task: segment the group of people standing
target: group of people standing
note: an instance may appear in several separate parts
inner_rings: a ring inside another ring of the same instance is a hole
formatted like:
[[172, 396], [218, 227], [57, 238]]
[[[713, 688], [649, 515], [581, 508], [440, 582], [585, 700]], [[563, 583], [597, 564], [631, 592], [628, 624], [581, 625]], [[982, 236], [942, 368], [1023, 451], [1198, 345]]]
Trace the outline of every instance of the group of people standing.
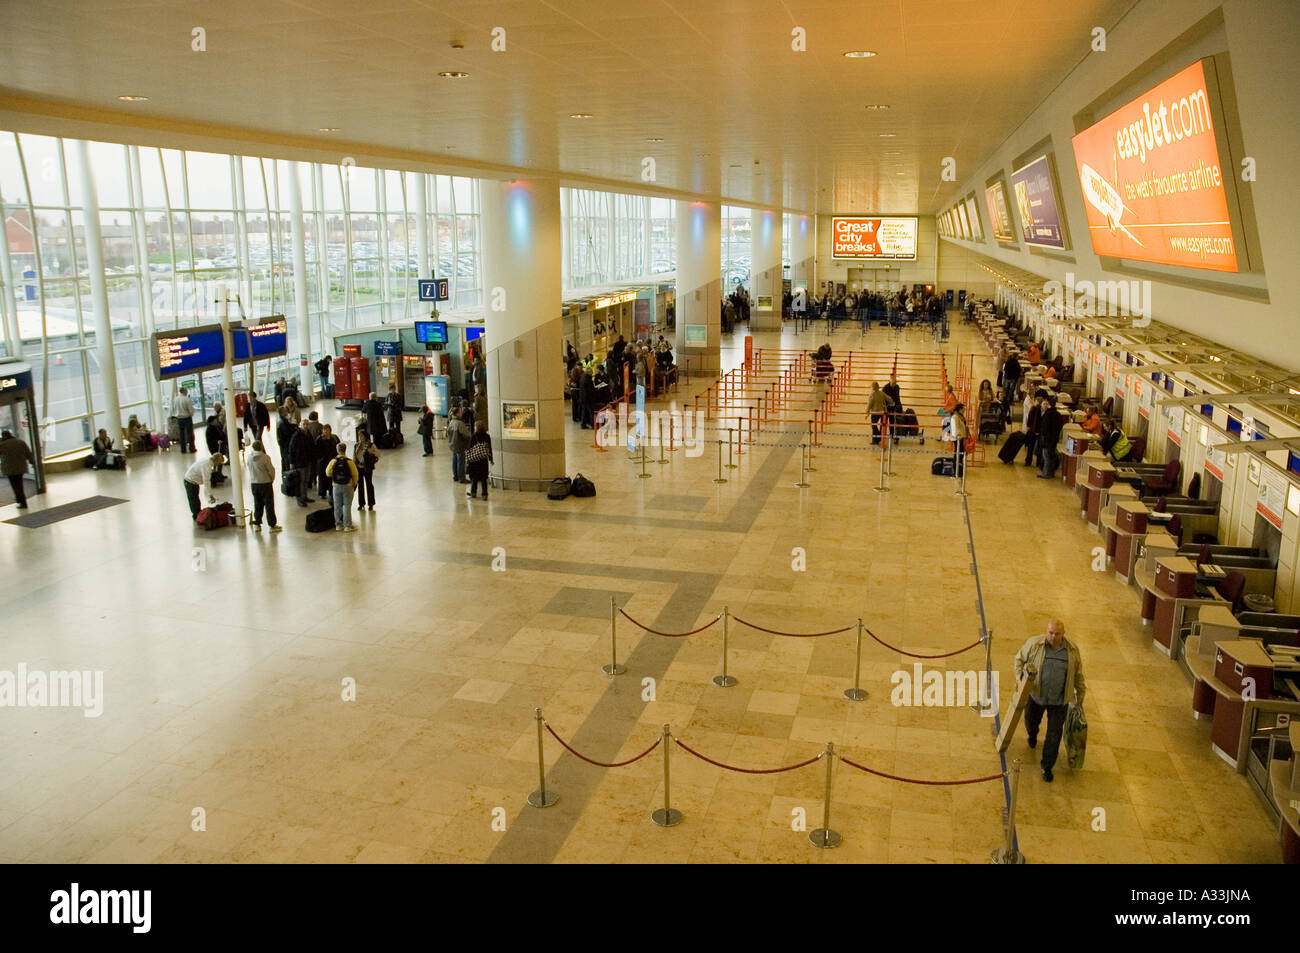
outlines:
[[571, 343], [566, 346], [566, 391], [571, 400], [572, 419], [584, 429], [595, 427], [595, 415], [600, 409], [623, 395], [623, 377], [626, 368], [629, 392], [634, 393], [638, 384], [646, 386], [648, 397], [656, 394], [656, 370], [660, 381], [670, 381], [674, 364], [672, 346], [661, 334], [653, 345], [648, 339], [628, 343], [621, 334], [600, 362], [591, 353], [581, 360]]

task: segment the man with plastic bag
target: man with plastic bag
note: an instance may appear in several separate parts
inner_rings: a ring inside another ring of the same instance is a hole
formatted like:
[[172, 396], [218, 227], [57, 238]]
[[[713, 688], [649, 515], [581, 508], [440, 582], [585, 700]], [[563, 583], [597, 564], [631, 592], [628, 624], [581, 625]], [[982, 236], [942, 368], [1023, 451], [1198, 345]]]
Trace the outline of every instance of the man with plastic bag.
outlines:
[[1072, 708], [1078, 713], [1075, 722], [1075, 742], [1080, 754], [1077, 760], [1071, 757], [1071, 768], [1082, 767], [1081, 745], [1077, 746], [1079, 724], [1082, 720], [1082, 708], [1086, 687], [1079, 647], [1065, 639], [1065, 625], [1061, 619], [1051, 619], [1048, 624], [1046, 634], [1033, 637], [1026, 641], [1015, 657], [1015, 672], [1017, 681], [1029, 673], [1030, 682], [1025, 717], [1030, 748], [1036, 748], [1039, 728], [1045, 712], [1047, 716], [1047, 729], [1041, 759], [1043, 781], [1051, 782], [1061, 740], [1067, 725], [1067, 716]]

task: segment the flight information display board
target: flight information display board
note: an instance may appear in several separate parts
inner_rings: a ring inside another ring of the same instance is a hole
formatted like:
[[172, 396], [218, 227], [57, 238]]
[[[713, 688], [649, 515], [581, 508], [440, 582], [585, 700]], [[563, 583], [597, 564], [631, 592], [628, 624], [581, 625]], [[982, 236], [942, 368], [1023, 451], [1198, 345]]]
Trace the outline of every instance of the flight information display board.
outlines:
[[914, 217], [845, 217], [833, 216], [831, 220], [831, 256], [836, 259], [866, 259], [915, 260], [917, 256], [918, 219]]
[[225, 359], [225, 350], [220, 326], [211, 325], [201, 327], [155, 332], [153, 336], [154, 368], [160, 381], [222, 367]]
[[438, 321], [416, 321], [415, 326], [416, 339], [418, 343], [427, 344], [446, 344], [448, 340], [447, 323]]
[[251, 326], [232, 326], [233, 354], [233, 363], [239, 363], [284, 355], [287, 351], [287, 320], [282, 314], [266, 318]]

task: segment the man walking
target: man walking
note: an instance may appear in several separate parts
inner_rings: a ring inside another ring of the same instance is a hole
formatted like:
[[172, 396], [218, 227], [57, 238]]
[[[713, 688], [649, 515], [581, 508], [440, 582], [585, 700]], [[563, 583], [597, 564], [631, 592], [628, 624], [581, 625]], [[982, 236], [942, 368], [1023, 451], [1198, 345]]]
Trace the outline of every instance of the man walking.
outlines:
[[1040, 446], [1041, 468], [1039, 478], [1050, 479], [1054, 477], [1059, 461], [1057, 447], [1063, 427], [1063, 418], [1056, 408], [1054, 398], [1049, 396], [1043, 399], [1041, 405], [1041, 414], [1038, 429], [1038, 438]]
[[310, 500], [308, 495], [312, 482], [312, 472], [316, 457], [316, 441], [312, 434], [308, 421], [304, 420], [290, 442], [289, 451], [290, 466], [298, 472], [298, 494], [297, 501], [300, 506], [306, 506]]
[[208, 458], [200, 458], [190, 465], [184, 475], [183, 482], [193, 520], [197, 518], [202, 507], [200, 490], [204, 486], [211, 488], [213, 471], [225, 463], [227, 459], [220, 453], [214, 453]]
[[1086, 688], [1080, 652], [1076, 646], [1065, 639], [1065, 625], [1061, 619], [1052, 619], [1048, 624], [1046, 635], [1038, 635], [1026, 641], [1015, 657], [1015, 673], [1018, 680], [1028, 673], [1031, 680], [1029, 688], [1030, 693], [1025, 714], [1029, 746], [1035, 749], [1043, 714], [1047, 714], [1047, 730], [1041, 758], [1043, 780], [1051, 783], [1070, 701], [1082, 708]]
[[278, 533], [282, 529], [278, 526], [275, 508], [273, 486], [275, 475], [275, 469], [260, 440], [254, 440], [246, 457], [246, 465], [249, 476], [254, 506], [252, 524], [256, 532], [260, 532], [264, 512], [272, 533]]
[[336, 455], [327, 468], [327, 476], [331, 479], [333, 498], [333, 507], [336, 531], [352, 532], [354, 530], [350, 507], [352, 496], [358, 481], [358, 472], [354, 463], [346, 455], [347, 444], [339, 442]]
[[173, 405], [173, 415], [177, 418], [179, 430], [180, 451], [186, 453], [196, 452], [194, 440], [194, 426], [193, 422], [194, 408], [192, 403], [188, 396], [188, 391], [186, 387], [182, 387]]
[[34, 455], [26, 442], [16, 437], [8, 428], [0, 434], [0, 470], [9, 480], [18, 509], [28, 509], [24, 480], [28, 464], [35, 465]]

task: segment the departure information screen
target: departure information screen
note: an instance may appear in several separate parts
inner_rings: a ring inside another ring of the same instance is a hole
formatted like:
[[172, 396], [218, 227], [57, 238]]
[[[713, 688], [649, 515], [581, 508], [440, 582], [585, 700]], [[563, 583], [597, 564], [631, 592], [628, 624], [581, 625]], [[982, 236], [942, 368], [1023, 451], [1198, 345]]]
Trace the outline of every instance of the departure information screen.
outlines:
[[221, 367], [224, 363], [225, 355], [221, 329], [216, 325], [154, 333], [155, 368], [159, 379], [163, 380]]

